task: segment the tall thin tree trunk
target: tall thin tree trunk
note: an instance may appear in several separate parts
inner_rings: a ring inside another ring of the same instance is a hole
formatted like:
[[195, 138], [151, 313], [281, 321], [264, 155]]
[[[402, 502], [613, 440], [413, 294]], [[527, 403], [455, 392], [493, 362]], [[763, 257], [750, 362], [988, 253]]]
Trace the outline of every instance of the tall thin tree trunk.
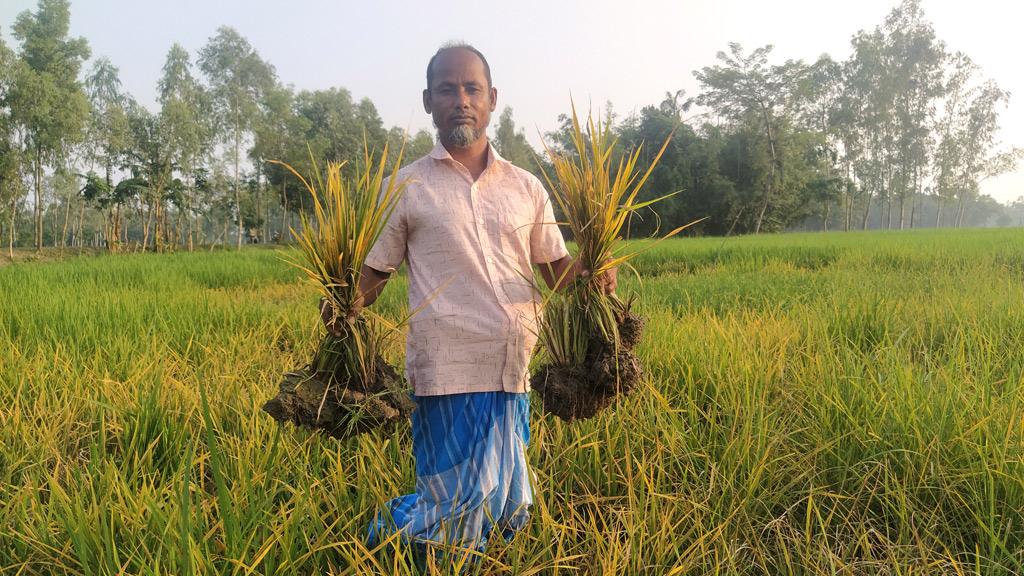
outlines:
[[176, 249], [185, 245], [185, 239], [183, 236], [183, 231], [184, 227], [182, 221], [182, 213], [180, 209], [176, 214], [174, 222], [173, 239], [173, 244]]
[[902, 192], [900, 197], [899, 214], [899, 230], [904, 230], [906, 221], [906, 189], [904, 188]]
[[282, 224], [280, 234], [280, 239], [284, 241], [288, 232], [287, 217], [288, 219], [288, 207], [287, 184], [282, 182], [283, 213], [282, 214]]
[[241, 210], [242, 210], [240, 199], [239, 166], [240, 130], [236, 122], [235, 136], [234, 157], [234, 169], [235, 191], [236, 210], [238, 234], [237, 241], [237, 249], [240, 250], [242, 246], [242, 241], [243, 227]]
[[187, 241], [188, 251], [192, 252], [194, 248], [194, 236], [192, 212], [193, 196], [192, 186], [191, 183], [185, 188], [185, 200], [186, 206], [185, 215], [187, 226], [187, 231], [188, 237]]
[[50, 222], [51, 227], [52, 247], [55, 248], [57, 247], [57, 224], [59, 215], [56, 211], [51, 211], [52, 216]]
[[113, 225], [113, 233], [111, 238], [108, 238], [108, 244], [113, 252], [120, 252], [122, 245], [121, 241], [122, 227], [122, 223], [121, 204], [119, 203], [115, 205], [115, 211]]
[[759, 234], [766, 211], [769, 204], [772, 192], [772, 187], [774, 183], [774, 176], [777, 162], [774, 135], [772, 130], [770, 118], [766, 107], [762, 105], [762, 113], [765, 121], [771, 159], [771, 163], [769, 177], [766, 187], [764, 200], [756, 220], [754, 234]]
[[164, 252], [166, 248], [167, 230], [166, 211], [164, 204], [158, 192], [156, 203], [156, 233], [154, 236], [154, 247], [156, 252]]
[[868, 192], [862, 222], [862, 230], [867, 230], [871, 204], [873, 194], [870, 192]]
[[852, 217], [853, 191], [855, 184], [851, 176], [851, 163], [848, 158], [845, 163], [846, 167], [846, 182], [844, 186], [844, 202], [843, 229], [848, 232], [850, 229]]
[[[262, 197], [261, 190], [261, 174], [257, 166], [255, 177], [255, 187], [254, 192], [255, 196], [254, 200], [254, 206], [256, 222], [261, 222], [256, 227], [257, 238], [254, 238], [258, 244], [262, 239], [257, 236], [263, 233], [262, 231], [264, 224], [261, 220], [262, 208], [261, 201]], [[247, 229], [247, 237], [249, 237], [249, 232]], [[258, 159], [256, 162], [258, 167], [259, 162]]]
[[72, 197], [71, 198], [70, 192], [66, 202], [60, 245], [60, 252], [62, 255], [67, 243], [67, 232], [70, 216], [70, 210]]
[[913, 230], [913, 217], [918, 209], [918, 202], [921, 198], [921, 167], [919, 166], [913, 168], [913, 194], [910, 198], [910, 230]]
[[12, 194], [10, 214], [9, 239], [9, 254], [12, 261], [14, 257], [13, 252], [13, 247], [16, 234], [17, 197], [16, 194]]
[[121, 216], [121, 223], [122, 245], [127, 247], [129, 244], [130, 220], [130, 213], [126, 211]]
[[257, 177], [261, 179], [260, 191], [261, 205], [261, 209], [263, 227], [261, 243], [268, 243], [271, 235], [270, 208], [270, 198], [272, 195], [272, 189], [268, 178], [261, 177], [262, 170], [257, 170]]
[[33, 161], [34, 183], [35, 202], [34, 209], [34, 218], [35, 224], [34, 237], [34, 241], [37, 253], [41, 252], [43, 233], [43, 223], [42, 219], [43, 215], [42, 206], [41, 181], [41, 175], [42, 171], [41, 164], [41, 149], [37, 145], [36, 155]]
[[891, 187], [886, 196], [886, 202], [885, 229], [890, 230], [892, 229], [893, 215], [893, 205], [892, 192]]
[[[143, 238], [142, 243], [143, 251], [148, 250], [149, 244], [150, 226], [152, 222], [153, 212], [153, 207], [151, 202], [150, 205], [146, 211], [143, 221]], [[139, 217], [143, 217], [141, 213]]]
[[78, 217], [77, 224], [73, 229], [73, 246], [77, 245], [80, 248], [84, 247], [83, 233], [84, 229], [84, 222], [85, 202], [81, 202], [80, 209]]

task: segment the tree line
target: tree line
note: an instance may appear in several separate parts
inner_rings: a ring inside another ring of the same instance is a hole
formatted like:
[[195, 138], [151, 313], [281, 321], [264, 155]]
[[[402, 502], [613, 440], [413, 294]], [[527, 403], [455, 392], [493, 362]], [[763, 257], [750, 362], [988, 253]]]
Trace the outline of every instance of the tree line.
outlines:
[[[239, 32], [222, 26], [194, 56], [177, 43], [169, 48], [158, 83], [158, 111], [147, 110], [122, 88], [117, 67], [108, 58], [91, 58], [87, 40], [69, 36], [70, 8], [68, 0], [39, 0], [36, 10], [21, 12], [11, 28], [17, 47], [0, 46], [0, 229], [12, 253], [15, 246], [102, 246], [112, 251], [192, 249], [200, 245], [283, 241], [311, 202], [302, 186], [274, 160], [282, 160], [308, 174], [312, 158], [358, 164], [365, 144], [374, 150], [405, 144], [405, 162], [428, 153], [435, 143], [427, 130], [410, 136], [398, 127], [387, 129], [370, 99], [355, 100], [345, 87], [298, 91], [279, 82], [275, 70]], [[850, 59], [839, 63], [825, 54], [814, 62], [771, 62], [771, 45], [747, 52], [737, 43], [718, 54], [717, 62], [694, 72], [702, 91], [690, 98], [681, 90], [622, 119], [607, 105], [600, 120], [612, 125], [625, 151], [643, 144], [651, 155], [670, 134], [672, 140], [644, 192], [648, 198], [681, 191], [630, 222], [630, 234], [643, 235], [708, 216], [693, 232], [700, 234], [754, 233], [798, 228], [839, 229], [1014, 224], [1022, 206], [1005, 207], [978, 192], [981, 181], [1015, 168], [1021, 150], [998, 148], [998, 116], [1009, 96], [964, 54], [948, 50], [925, 17], [918, 0], [905, 0], [875, 29], [854, 34]], [[502, 156], [539, 174], [547, 167], [544, 151], [532, 148], [506, 107], [493, 126], [493, 142]], [[558, 129], [546, 134], [547, 145], [566, 151], [571, 118], [563, 114]]]

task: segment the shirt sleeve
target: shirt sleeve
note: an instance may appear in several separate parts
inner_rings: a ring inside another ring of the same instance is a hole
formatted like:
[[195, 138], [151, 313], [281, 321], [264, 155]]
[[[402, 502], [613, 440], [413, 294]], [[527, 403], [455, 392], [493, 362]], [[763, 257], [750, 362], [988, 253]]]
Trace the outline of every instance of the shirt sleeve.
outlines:
[[559, 260], [569, 254], [554, 215], [552, 202], [550, 196], [539, 181], [533, 180], [534, 195], [538, 205], [537, 216], [531, 231], [530, 242], [531, 262], [536, 264], [549, 263]]
[[369, 252], [364, 263], [369, 267], [380, 272], [387, 273], [394, 273], [406, 258], [407, 241], [406, 198], [404, 194], [390, 216], [377, 240]]

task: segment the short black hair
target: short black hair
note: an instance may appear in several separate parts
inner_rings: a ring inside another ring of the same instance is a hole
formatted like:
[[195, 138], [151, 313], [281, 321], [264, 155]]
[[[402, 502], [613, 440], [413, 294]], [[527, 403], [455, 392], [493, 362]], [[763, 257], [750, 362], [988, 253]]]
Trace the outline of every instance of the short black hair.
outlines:
[[427, 80], [427, 89], [430, 89], [433, 78], [433, 66], [438, 56], [444, 52], [455, 49], [462, 49], [467, 50], [475, 54], [482, 61], [489, 89], [493, 85], [490, 68], [486, 58], [478, 49], [467, 43], [459, 41], [457, 42], [449, 42], [441, 46], [431, 58], [428, 63], [426, 74]]

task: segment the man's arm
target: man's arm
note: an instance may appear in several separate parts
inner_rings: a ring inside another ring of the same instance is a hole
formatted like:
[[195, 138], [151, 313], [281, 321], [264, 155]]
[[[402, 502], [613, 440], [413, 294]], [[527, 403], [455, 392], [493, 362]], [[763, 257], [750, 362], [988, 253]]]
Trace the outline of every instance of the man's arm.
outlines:
[[567, 255], [562, 258], [553, 262], [538, 264], [541, 275], [549, 289], [555, 290], [559, 290], [572, 283], [576, 276], [575, 261], [571, 256]]
[[[373, 304], [383, 290], [390, 277], [389, 273], [382, 272], [363, 264], [361, 270], [358, 291], [358, 296], [355, 303], [346, 320], [350, 321], [355, 319], [360, 314], [363, 307]], [[320, 310], [322, 319], [329, 332], [336, 336], [341, 336], [341, 331], [332, 317], [332, 313], [329, 303], [321, 298]]]
[[[553, 290], [560, 290], [571, 284], [578, 277], [588, 277], [591, 271], [582, 269], [572, 257], [568, 255], [556, 261], [539, 265], [541, 275], [548, 287]], [[617, 268], [613, 268], [601, 274], [597, 279], [606, 293], [613, 294], [617, 286]]]
[[364, 264], [361, 269], [359, 285], [360, 300], [359, 304], [359, 308], [373, 304], [383, 290], [390, 277], [390, 273], [379, 271]]

